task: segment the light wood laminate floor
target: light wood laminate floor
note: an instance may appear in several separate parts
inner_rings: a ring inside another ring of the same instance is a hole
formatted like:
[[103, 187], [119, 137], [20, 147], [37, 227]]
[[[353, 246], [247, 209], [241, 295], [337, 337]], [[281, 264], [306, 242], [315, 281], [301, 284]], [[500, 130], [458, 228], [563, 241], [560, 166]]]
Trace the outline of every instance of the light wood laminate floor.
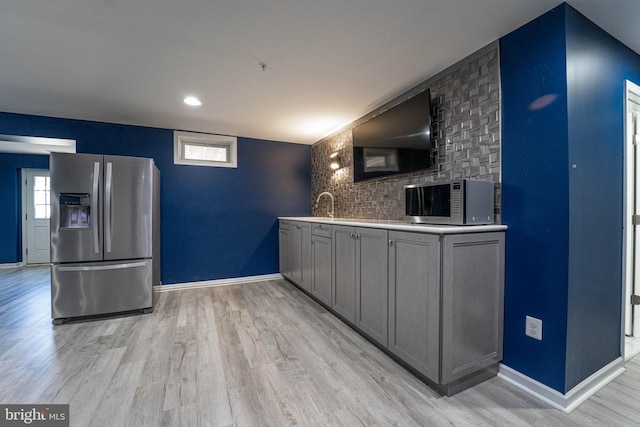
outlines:
[[290, 284], [282, 280], [250, 284], [161, 293], [156, 311], [151, 314], [51, 326], [48, 268], [0, 270], [0, 403], [70, 403], [72, 426], [420, 426], [640, 426], [640, 358], [629, 362], [625, 373], [568, 416], [561, 413], [496, 377], [448, 399], [437, 394]]

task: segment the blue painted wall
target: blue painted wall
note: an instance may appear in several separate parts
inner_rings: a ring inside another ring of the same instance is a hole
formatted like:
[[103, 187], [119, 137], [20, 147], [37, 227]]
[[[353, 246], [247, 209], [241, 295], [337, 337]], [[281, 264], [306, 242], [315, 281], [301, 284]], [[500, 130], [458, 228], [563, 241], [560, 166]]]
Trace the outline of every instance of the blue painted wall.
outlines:
[[[567, 298], [569, 231], [569, 204], [566, 78], [565, 58], [564, 7], [559, 7], [500, 39], [502, 99], [502, 151], [503, 159], [502, 182], [503, 190], [502, 221], [509, 226], [506, 239], [504, 349], [504, 364], [559, 391], [564, 391], [567, 322]], [[543, 320], [543, 341], [538, 341], [524, 335], [526, 314]]]
[[[565, 394], [582, 381], [620, 356], [622, 291], [624, 142], [623, 135], [624, 79], [639, 81], [640, 57], [564, 3], [500, 40], [501, 51], [503, 167], [503, 222], [508, 225], [505, 304], [504, 364]], [[543, 341], [537, 341], [525, 336], [524, 324], [526, 314], [543, 319]]]
[[620, 356], [621, 318], [623, 251], [624, 119], [625, 92], [624, 87], [625, 78], [640, 84], [640, 56], [609, 35], [570, 6], [566, 6], [567, 62], [568, 103], [570, 182], [570, 244], [566, 391], [570, 389], [589, 376]]
[[[278, 271], [278, 254], [277, 215], [310, 215], [311, 205], [311, 146], [242, 138], [238, 138], [238, 169], [173, 165], [173, 130], [4, 113], [0, 113], [0, 133], [76, 139], [78, 152], [153, 157], [162, 175], [161, 199], [162, 279], [167, 284], [275, 273]], [[11, 241], [9, 250], [15, 252], [15, 241]], [[14, 263], [19, 259], [5, 261]]]
[[48, 156], [6, 154], [0, 152], [0, 264], [21, 262], [22, 258], [21, 222], [21, 204], [20, 169], [24, 168], [43, 169], [48, 169]]

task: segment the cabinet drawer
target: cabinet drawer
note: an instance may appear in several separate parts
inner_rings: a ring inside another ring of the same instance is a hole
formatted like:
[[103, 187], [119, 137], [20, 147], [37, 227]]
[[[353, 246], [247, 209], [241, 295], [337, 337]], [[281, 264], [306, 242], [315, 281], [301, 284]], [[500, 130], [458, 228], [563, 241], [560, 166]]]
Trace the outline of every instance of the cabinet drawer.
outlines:
[[288, 229], [291, 227], [291, 223], [289, 221], [283, 220], [279, 220], [279, 228], [284, 229]]
[[332, 227], [331, 225], [323, 224], [313, 224], [312, 227], [312, 234], [314, 235], [326, 237], [331, 237]]

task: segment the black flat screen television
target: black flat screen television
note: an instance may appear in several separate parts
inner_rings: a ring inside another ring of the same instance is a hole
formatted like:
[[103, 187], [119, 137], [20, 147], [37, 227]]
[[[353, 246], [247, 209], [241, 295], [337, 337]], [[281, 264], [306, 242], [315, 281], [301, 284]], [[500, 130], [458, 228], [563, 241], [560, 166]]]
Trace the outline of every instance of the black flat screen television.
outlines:
[[352, 129], [353, 143], [353, 156], [354, 182], [392, 175], [402, 174], [431, 168], [431, 103], [430, 92], [428, 89], [393, 107]]

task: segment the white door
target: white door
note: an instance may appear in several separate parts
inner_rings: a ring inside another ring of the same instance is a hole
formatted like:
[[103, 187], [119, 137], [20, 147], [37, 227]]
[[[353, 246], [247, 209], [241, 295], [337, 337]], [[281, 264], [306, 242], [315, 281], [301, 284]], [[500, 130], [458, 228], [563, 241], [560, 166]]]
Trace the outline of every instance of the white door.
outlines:
[[626, 186], [625, 193], [625, 224], [625, 239], [627, 243], [625, 253], [626, 272], [625, 273], [626, 281], [623, 303], [625, 316], [623, 320], [625, 337], [623, 347], [624, 354], [627, 359], [640, 352], [640, 305], [634, 304], [635, 296], [640, 294], [640, 87], [628, 81], [626, 81], [625, 127]]
[[23, 193], [26, 199], [25, 226], [26, 239], [22, 239], [26, 242], [26, 264], [50, 263], [50, 178], [48, 170], [32, 170], [26, 170], [25, 189]]
[[[629, 313], [627, 320], [627, 333], [632, 336], [636, 337], [640, 336], [640, 306], [632, 304], [632, 295], [640, 293], [640, 220], [633, 221], [634, 225], [634, 279], [628, 292], [627, 301], [627, 313]], [[636, 107], [629, 115], [630, 122], [629, 127], [630, 135], [634, 145], [635, 175], [635, 197], [634, 218], [640, 218], [640, 120], [640, 105], [633, 102], [629, 102]]]

